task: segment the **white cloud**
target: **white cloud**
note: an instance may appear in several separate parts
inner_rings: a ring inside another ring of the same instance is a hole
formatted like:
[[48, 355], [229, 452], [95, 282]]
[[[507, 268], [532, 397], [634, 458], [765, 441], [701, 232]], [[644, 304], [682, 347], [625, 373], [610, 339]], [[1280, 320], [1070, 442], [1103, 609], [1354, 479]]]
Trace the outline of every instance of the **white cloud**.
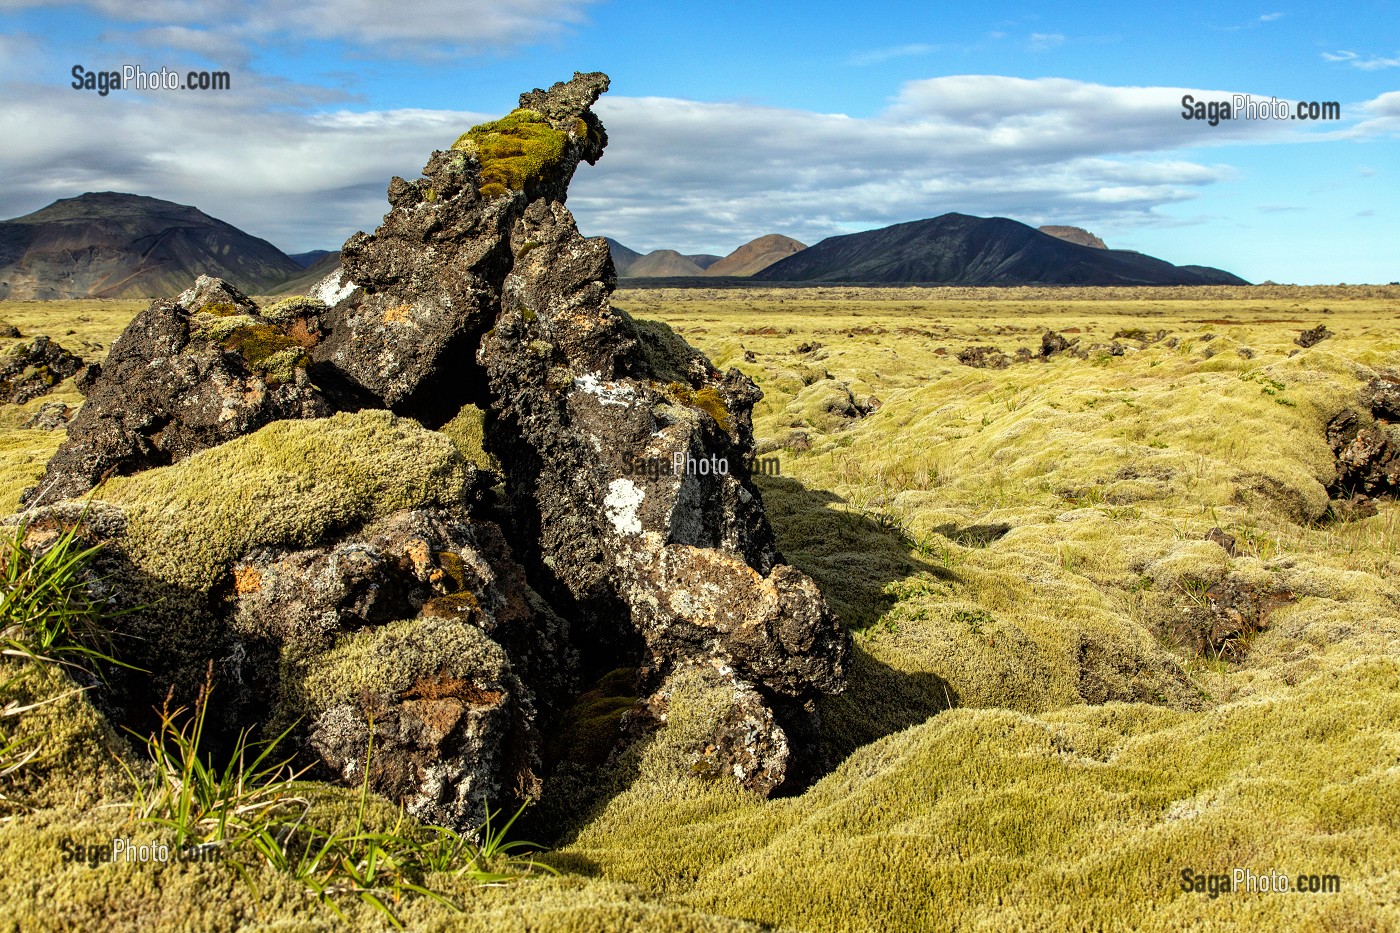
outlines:
[[783, 232], [804, 240], [957, 210], [1046, 222], [1149, 222], [1154, 208], [1196, 197], [1203, 188], [1235, 178], [1233, 168], [1182, 158], [1174, 152], [1216, 144], [1279, 141], [1304, 138], [1288, 124], [1238, 121], [1213, 127], [1181, 119], [1180, 97], [1188, 92], [1203, 100], [1229, 100], [1230, 92], [1166, 88], [1120, 88], [1063, 79], [1034, 80], [994, 76], [957, 76], [908, 83], [885, 113], [866, 119], [790, 110], [645, 98], [605, 98], [597, 105], [614, 141], [597, 168], [580, 171], [570, 202], [586, 231], [609, 233], [636, 247], [669, 246], [688, 250], [729, 248], [762, 233]]
[[[1232, 167], [1198, 157], [1213, 144], [1249, 145], [1387, 132], [1400, 121], [1400, 91], [1353, 107], [1366, 121], [1354, 128], [1321, 133], [1288, 123], [1235, 121], [1212, 128], [1180, 117], [1180, 97], [1189, 92], [1204, 100], [1228, 100], [1228, 91], [1106, 86], [1064, 79], [1024, 79], [982, 75], [937, 78], [907, 83], [886, 110], [869, 118], [740, 104], [605, 96], [597, 106], [612, 141], [598, 167], [581, 166], [570, 201], [586, 233], [612, 235], [633, 246], [725, 251], [761, 233], [782, 232], [811, 243], [823, 236], [956, 211], [1095, 226], [1158, 222], [1154, 211], [1237, 177]], [[191, 204], [289, 250], [336, 246], [355, 229], [372, 229], [387, 208], [384, 192], [391, 174], [413, 177], [430, 153], [489, 115], [439, 111], [336, 112], [308, 117], [289, 107], [268, 110], [268, 88], [238, 88], [227, 94], [118, 92], [106, 98], [62, 87], [0, 85], [7, 106], [0, 110], [0, 171], [8, 182], [0, 194], [0, 216], [13, 216], [89, 190], [122, 190]]]
[[1258, 22], [1263, 23], [1277, 21], [1286, 15], [1282, 12], [1274, 12], [1270, 13], [1264, 14], [1258, 18]]
[[1340, 50], [1336, 52], [1325, 52], [1321, 53], [1322, 58], [1328, 62], [1345, 63], [1360, 70], [1371, 71], [1400, 67], [1400, 57], [1389, 57], [1372, 55], [1364, 58], [1354, 51], [1346, 50]]
[[1029, 43], [1032, 49], [1041, 50], [1056, 47], [1064, 43], [1066, 39], [1064, 35], [1056, 33], [1032, 33], [1029, 38]]
[[[381, 0], [303, 0], [294, 4], [278, 0], [146, 0], [137, 4], [125, 0], [82, 0], [82, 4], [112, 21], [181, 29], [190, 35], [206, 30], [232, 41], [262, 37], [284, 40], [289, 36], [330, 39], [408, 50], [426, 48], [477, 51], [496, 46], [532, 42], [555, 35], [563, 28], [582, 21], [589, 0], [400, 0], [388, 6]], [[73, 5], [73, 0], [0, 0], [0, 10]]]
[[926, 44], [909, 44], [894, 47], [867, 51], [851, 56], [847, 63], [860, 67], [880, 64], [893, 59], [909, 57], [918, 57], [930, 54], [937, 50], [937, 46]]

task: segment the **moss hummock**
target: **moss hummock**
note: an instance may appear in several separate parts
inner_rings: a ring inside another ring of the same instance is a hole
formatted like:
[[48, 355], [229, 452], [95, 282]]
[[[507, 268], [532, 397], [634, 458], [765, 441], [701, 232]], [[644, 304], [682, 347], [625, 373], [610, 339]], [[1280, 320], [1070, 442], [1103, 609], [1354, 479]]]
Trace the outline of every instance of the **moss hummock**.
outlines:
[[200, 452], [174, 465], [110, 481], [101, 497], [123, 507], [128, 517], [129, 552], [143, 570], [169, 583], [201, 591], [213, 584], [235, 558], [258, 546], [309, 546], [335, 528], [353, 527], [401, 509], [460, 502], [472, 470], [449, 438], [384, 411], [367, 411], [308, 421], [279, 421], [229, 443]]

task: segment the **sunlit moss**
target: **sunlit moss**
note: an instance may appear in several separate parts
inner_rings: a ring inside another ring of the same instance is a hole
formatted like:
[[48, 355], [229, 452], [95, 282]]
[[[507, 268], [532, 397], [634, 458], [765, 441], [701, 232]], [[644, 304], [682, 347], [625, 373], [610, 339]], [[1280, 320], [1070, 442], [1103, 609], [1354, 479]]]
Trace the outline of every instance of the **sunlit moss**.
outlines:
[[472, 128], [458, 138], [451, 148], [473, 154], [481, 164], [480, 191], [483, 197], [489, 199], [502, 196], [509, 191], [525, 191], [530, 183], [540, 178], [562, 160], [569, 134], [553, 129], [540, 113], [518, 108], [505, 117]]

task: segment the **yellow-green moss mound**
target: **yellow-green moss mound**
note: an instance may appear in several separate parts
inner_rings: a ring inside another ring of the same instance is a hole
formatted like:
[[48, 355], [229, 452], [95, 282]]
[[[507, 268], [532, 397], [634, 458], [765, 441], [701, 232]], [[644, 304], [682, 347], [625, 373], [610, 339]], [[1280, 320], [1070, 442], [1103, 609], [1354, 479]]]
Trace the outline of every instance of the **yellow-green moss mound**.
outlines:
[[542, 115], [531, 110], [517, 109], [501, 119], [476, 126], [460, 136], [451, 148], [475, 155], [481, 165], [480, 192], [483, 198], [499, 197], [510, 191], [523, 191], [529, 183], [539, 178], [562, 160], [569, 134], [551, 128]]
[[[1400, 922], [1392, 892], [1400, 857], [1400, 740], [1392, 726], [1400, 720], [1399, 663], [1376, 659], [1324, 674], [1267, 700], [1240, 702], [1201, 716], [1136, 704], [1081, 707], [1035, 717], [1004, 710], [957, 710], [868, 746], [800, 798], [764, 803], [684, 778], [668, 732], [693, 732], [704, 703], [673, 709], [671, 723], [641, 759], [640, 775], [557, 857], [560, 865], [593, 865], [605, 879], [628, 882], [692, 905], [768, 925], [805, 930], [1051, 929], [1179, 929], [1200, 921], [1263, 928], [1388, 927]], [[1237, 867], [1297, 875], [1340, 873], [1341, 893], [1208, 896], [1182, 890], [1182, 869], [1214, 875]]]
[[206, 589], [229, 562], [255, 546], [308, 546], [332, 529], [352, 527], [401, 509], [459, 502], [471, 469], [449, 438], [386, 412], [368, 411], [315, 420], [275, 422], [250, 435], [194, 455], [174, 465], [111, 481], [100, 495], [124, 508], [128, 518], [129, 552], [141, 569], [164, 581], [192, 589]]

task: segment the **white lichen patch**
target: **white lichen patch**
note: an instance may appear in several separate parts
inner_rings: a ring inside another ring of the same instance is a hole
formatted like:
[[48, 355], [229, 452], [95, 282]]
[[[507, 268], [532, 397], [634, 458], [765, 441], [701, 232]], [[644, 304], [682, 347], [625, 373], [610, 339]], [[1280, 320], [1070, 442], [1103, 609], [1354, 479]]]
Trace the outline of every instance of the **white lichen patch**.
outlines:
[[638, 534], [643, 530], [638, 515], [638, 509], [646, 493], [629, 479], [621, 478], [610, 482], [607, 496], [604, 501], [605, 513], [619, 534]]
[[574, 379], [574, 388], [597, 397], [601, 405], [612, 405], [627, 406], [634, 397], [633, 391], [630, 387], [613, 383], [605, 383], [596, 373], [587, 373]]
[[318, 283], [307, 295], [319, 300], [329, 307], [333, 306], [349, 296], [357, 286], [340, 270], [336, 270]]

